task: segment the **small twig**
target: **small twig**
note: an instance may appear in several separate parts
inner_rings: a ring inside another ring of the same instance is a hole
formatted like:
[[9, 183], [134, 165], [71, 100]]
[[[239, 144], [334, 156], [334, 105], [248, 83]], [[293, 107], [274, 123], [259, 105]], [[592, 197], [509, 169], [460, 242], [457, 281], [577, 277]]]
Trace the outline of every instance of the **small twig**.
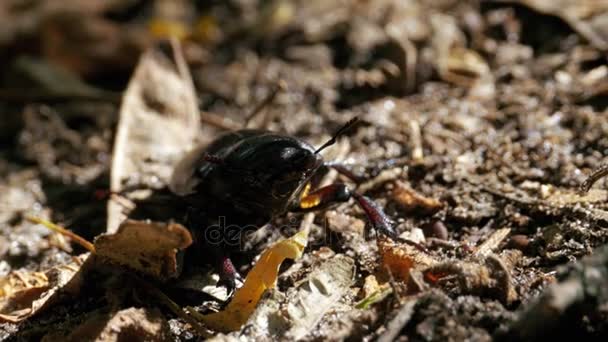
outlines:
[[241, 124], [237, 123], [229, 118], [227, 117], [223, 117], [219, 115], [209, 112], [201, 112], [200, 117], [201, 122], [225, 130], [231, 131], [238, 130], [243, 128]]
[[269, 95], [260, 102], [249, 115], [248, 114], [245, 120], [244, 127], [249, 127], [249, 125], [256, 116], [267, 106], [274, 101], [279, 92], [284, 91], [287, 87], [286, 83], [282, 80], [279, 80], [277, 84]]
[[314, 212], [310, 212], [305, 215], [300, 225], [299, 231], [307, 231], [307, 233], [309, 233], [313, 223], [316, 215]]
[[38, 224], [42, 225], [53, 231], [68, 237], [73, 240], [87, 250], [92, 253], [96, 253], [95, 247], [92, 243], [75, 233], [65, 228], [43, 219], [27, 215], [24, 217], [29, 221]]
[[386, 325], [386, 330], [378, 339], [379, 342], [388, 342], [396, 340], [404, 326], [408, 323], [413, 316], [415, 307], [418, 302], [419, 297], [415, 297], [403, 304], [399, 310], [398, 314]]
[[393, 168], [385, 169], [380, 172], [377, 176], [365, 182], [358, 185], [358, 189], [359, 193], [364, 194], [379, 187], [380, 186], [397, 179], [404, 174], [404, 168], [400, 167], [395, 167]]
[[509, 228], [503, 228], [495, 231], [488, 237], [488, 239], [478, 246], [473, 254], [477, 257], [484, 258], [491, 254], [508, 236], [512, 230]]
[[600, 179], [608, 175], [608, 163], [606, 163], [601, 165], [592, 172], [584, 182], [580, 185], [579, 191], [582, 195], [583, 194], [587, 193], [594, 184]]
[[420, 162], [424, 159], [422, 144], [422, 137], [421, 133], [420, 124], [414, 119], [410, 121], [410, 128], [412, 147], [412, 160], [416, 162]]
[[448, 241], [441, 239], [433, 237], [428, 237], [430, 238], [426, 238], [427, 244], [434, 247], [440, 247], [448, 249], [453, 250], [459, 247], [460, 246], [457, 242], [453, 241]]

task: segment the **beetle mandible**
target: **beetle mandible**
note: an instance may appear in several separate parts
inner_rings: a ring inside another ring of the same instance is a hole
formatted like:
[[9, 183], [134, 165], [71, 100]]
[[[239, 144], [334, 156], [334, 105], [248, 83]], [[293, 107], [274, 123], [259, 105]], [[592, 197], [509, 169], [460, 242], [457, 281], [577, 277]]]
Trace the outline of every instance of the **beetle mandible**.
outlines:
[[230, 293], [235, 289], [238, 274], [230, 259], [230, 251], [240, 244], [240, 239], [245, 231], [254, 230], [270, 222], [274, 217], [290, 212], [304, 212], [317, 210], [354, 198], [375, 230], [392, 238], [401, 240], [393, 229], [391, 221], [378, 205], [367, 197], [352, 191], [345, 184], [337, 183], [309, 192], [311, 178], [324, 166], [333, 167], [339, 171], [345, 171], [334, 163], [325, 163], [319, 152], [335, 143], [337, 138], [356, 123], [356, 117], [343, 126], [325, 143], [317, 149], [300, 139], [267, 131], [247, 129], [226, 133], [207, 146], [199, 146], [184, 156], [175, 168], [170, 184], [170, 190], [184, 199], [189, 207], [186, 222], [194, 237], [195, 242], [206, 255], [211, 257]]

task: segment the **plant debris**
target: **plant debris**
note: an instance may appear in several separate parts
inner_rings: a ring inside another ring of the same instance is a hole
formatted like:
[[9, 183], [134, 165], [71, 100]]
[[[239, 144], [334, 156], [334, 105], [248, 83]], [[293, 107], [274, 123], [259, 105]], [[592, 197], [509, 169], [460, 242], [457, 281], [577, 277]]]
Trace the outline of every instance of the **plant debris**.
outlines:
[[192, 146], [199, 131], [200, 123], [197, 102], [188, 70], [180, 51], [181, 47], [175, 42], [172, 49], [176, 61], [174, 65], [159, 49], [152, 49], [143, 54], [126, 91], [121, 107], [113, 154], [110, 192], [122, 195], [120, 199], [108, 201], [108, 224], [107, 232], [112, 233], [128, 215], [125, 211], [125, 201], [129, 202], [129, 189], [140, 188], [156, 189], [169, 183], [170, 177], [179, 157]]
[[126, 266], [133, 270], [161, 280], [165, 280], [179, 276], [182, 267], [178, 263], [177, 254], [192, 244], [192, 237], [188, 230], [179, 224], [170, 224], [125, 220], [118, 228], [114, 234], [106, 234], [98, 236], [94, 242], [97, 257], [110, 263]]
[[82, 283], [82, 278], [81, 267], [90, 255], [86, 254], [75, 258], [70, 264], [57, 266], [43, 272], [23, 273], [19, 271], [15, 271], [4, 278], [0, 280], [2, 287], [2, 292], [0, 292], [0, 321], [16, 323], [26, 319], [57, 302], [61, 296], [65, 296], [65, 294], [74, 294], [78, 292]]
[[[604, 1], [496, 0], [431, 1], [353, 0], [191, 2], [187, 1], [33, 1], [7, 0], [0, 2], [0, 220], [0, 340], [104, 340], [133, 339], [189, 341], [205, 338], [218, 341], [263, 339], [334, 340], [523, 340], [561, 337], [600, 340], [607, 334], [605, 251], [608, 240], [608, 192], [606, 185], [608, 65], [608, 8]], [[244, 128], [270, 130], [320, 146], [337, 130], [356, 116], [360, 121], [321, 154], [327, 163], [313, 179], [313, 184], [345, 183], [352, 191], [373, 200], [391, 219], [396, 236], [416, 242], [421, 248], [384, 237], [368, 227], [364, 212], [353, 200], [310, 213], [290, 213], [276, 218], [247, 238], [231, 256], [234, 268], [246, 281], [231, 299], [206, 251], [197, 249], [197, 228], [185, 224], [188, 207], [176, 194], [185, 195], [194, 185], [172, 176], [175, 167], [197, 172], [190, 161], [175, 165], [188, 149], [214, 141], [223, 132]]]
[[[264, 292], [268, 289], [275, 287], [278, 275], [279, 267], [285, 259], [296, 259], [300, 257], [306, 245], [306, 241], [308, 235], [306, 231], [302, 231], [288, 239], [279, 242], [264, 252], [254, 267], [248, 274], [242, 288], [238, 289], [230, 303], [223, 311], [206, 315], [197, 314], [195, 317], [207, 326], [215, 330], [224, 332], [238, 330], [245, 323], [256, 307]], [[190, 313], [196, 313], [194, 310]]]

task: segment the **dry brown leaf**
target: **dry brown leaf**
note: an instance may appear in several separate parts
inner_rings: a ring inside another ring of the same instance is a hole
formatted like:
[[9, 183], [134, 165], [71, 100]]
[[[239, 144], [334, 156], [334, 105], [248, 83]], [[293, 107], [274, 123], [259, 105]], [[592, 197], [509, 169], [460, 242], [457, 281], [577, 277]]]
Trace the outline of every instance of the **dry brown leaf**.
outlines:
[[4, 298], [13, 296], [17, 294], [38, 288], [46, 288], [48, 285], [48, 280], [46, 276], [43, 272], [24, 272], [17, 270], [12, 272], [5, 277], [0, 279], [0, 298]]
[[75, 258], [71, 263], [54, 267], [44, 272], [34, 272], [28, 273], [16, 271], [6, 277], [0, 280], [1, 291], [0, 298], [0, 322], [6, 322], [17, 323], [29, 317], [47, 307], [57, 300], [59, 295], [67, 293], [77, 293], [82, 282], [82, 276], [81, 267], [88, 258], [90, 253], [87, 253]]
[[188, 230], [179, 224], [126, 220], [119, 227], [116, 233], [98, 236], [94, 242], [97, 256], [113, 264], [123, 265], [140, 272], [164, 280], [177, 277], [179, 273], [178, 263], [176, 258], [178, 251], [183, 250], [192, 244], [192, 237]]
[[425, 214], [433, 214], [443, 208], [443, 203], [436, 199], [423, 196], [403, 183], [404, 182], [396, 181], [394, 190], [392, 192], [392, 198], [405, 212], [417, 212]]
[[423, 267], [421, 268], [432, 266], [438, 262], [430, 255], [423, 252], [408, 244], [398, 244], [385, 237], [379, 236], [378, 241], [379, 252], [382, 259], [382, 265], [387, 268], [395, 279], [405, 281], [409, 278], [409, 274], [412, 269]]
[[454, 47], [449, 49], [448, 53], [444, 56], [442, 56], [438, 62], [440, 76], [445, 80], [463, 86], [471, 86], [475, 80], [479, 79], [490, 71], [488, 66], [480, 55], [474, 51], [460, 47]]
[[[127, 185], [142, 185], [153, 188], [169, 183], [173, 168], [182, 154], [192, 146], [200, 129], [200, 120], [195, 92], [189, 72], [181, 54], [178, 43], [174, 43], [175, 64], [157, 50], [149, 50], [142, 56], [123, 98], [113, 154], [111, 177], [111, 191], [120, 192]], [[119, 225], [126, 217], [124, 206], [112, 200], [108, 202], [108, 220], [107, 233], [114, 233]]]

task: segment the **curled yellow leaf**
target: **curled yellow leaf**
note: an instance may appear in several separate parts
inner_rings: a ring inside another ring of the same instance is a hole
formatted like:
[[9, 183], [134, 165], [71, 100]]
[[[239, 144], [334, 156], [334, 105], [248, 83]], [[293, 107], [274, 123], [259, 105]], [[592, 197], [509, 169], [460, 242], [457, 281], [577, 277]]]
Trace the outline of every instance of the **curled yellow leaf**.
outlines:
[[190, 310], [196, 317], [199, 320], [210, 328], [218, 331], [227, 332], [239, 330], [252, 314], [263, 293], [268, 289], [273, 288], [276, 284], [280, 265], [286, 259], [296, 259], [301, 256], [307, 244], [308, 231], [302, 231], [287, 239], [279, 242], [264, 252], [256, 264], [246, 277], [244, 284], [235, 294], [233, 299], [223, 311], [206, 315], [197, 314], [192, 310]]

